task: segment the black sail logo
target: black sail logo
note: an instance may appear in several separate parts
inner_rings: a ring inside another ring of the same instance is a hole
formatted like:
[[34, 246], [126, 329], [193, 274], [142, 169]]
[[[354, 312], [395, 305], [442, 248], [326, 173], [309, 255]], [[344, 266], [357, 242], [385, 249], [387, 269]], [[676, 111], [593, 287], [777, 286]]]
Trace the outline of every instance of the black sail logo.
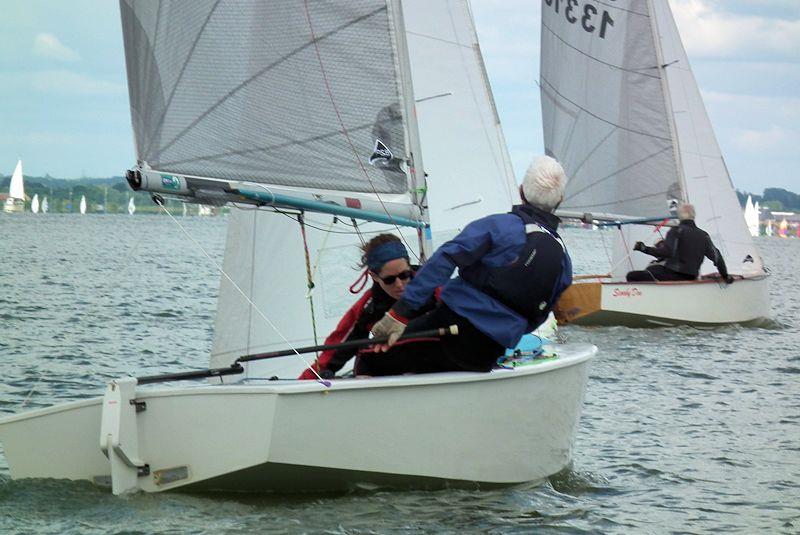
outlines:
[[375, 166], [384, 167], [388, 166], [394, 157], [391, 151], [380, 139], [376, 139], [373, 152], [369, 159], [369, 163]]

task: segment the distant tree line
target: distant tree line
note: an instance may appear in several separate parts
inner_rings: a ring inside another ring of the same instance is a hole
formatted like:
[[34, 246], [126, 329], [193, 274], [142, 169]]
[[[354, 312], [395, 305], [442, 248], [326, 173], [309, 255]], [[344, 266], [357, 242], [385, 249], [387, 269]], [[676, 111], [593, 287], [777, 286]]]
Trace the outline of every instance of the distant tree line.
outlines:
[[744, 207], [748, 196], [752, 196], [752, 202], [759, 202], [760, 207], [769, 209], [775, 211], [800, 211], [800, 194], [795, 193], [781, 188], [765, 188], [763, 195], [759, 195], [747, 192], [737, 190], [736, 192], [741, 206]]

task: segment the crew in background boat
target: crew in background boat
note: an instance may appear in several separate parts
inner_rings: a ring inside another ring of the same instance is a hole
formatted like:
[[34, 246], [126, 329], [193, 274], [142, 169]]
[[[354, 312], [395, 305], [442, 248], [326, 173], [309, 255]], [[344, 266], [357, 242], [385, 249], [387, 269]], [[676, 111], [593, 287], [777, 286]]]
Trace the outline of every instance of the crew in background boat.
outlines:
[[730, 285], [734, 279], [729, 275], [723, 257], [706, 232], [698, 228], [695, 223], [695, 210], [693, 205], [686, 203], [678, 206], [678, 217], [681, 223], [669, 231], [665, 239], [659, 242], [652, 248], [639, 241], [634, 244], [634, 250], [656, 257], [659, 261], [653, 263], [643, 270], [637, 270], [627, 273], [627, 281], [634, 282], [675, 281], [696, 280], [704, 258], [709, 258], [717, 268], [723, 280]]
[[[489, 371], [508, 347], [515, 347], [523, 335], [536, 329], [546, 318], [557, 298], [572, 282], [571, 260], [562, 241], [556, 232], [559, 219], [552, 213], [563, 199], [567, 178], [560, 164], [551, 157], [536, 158], [527, 172], [520, 193], [523, 202], [508, 213], [488, 216], [470, 223], [458, 236], [438, 248], [390, 310], [372, 329], [373, 336], [389, 336], [389, 343], [371, 354], [362, 353], [356, 363], [356, 374], [361, 375], [386, 375], [448, 371]], [[403, 334], [453, 325], [458, 325], [459, 334], [425, 342], [394, 343]], [[439, 286], [443, 286], [438, 305], [432, 310], [424, 313], [424, 307]], [[460, 276], [450, 278], [457, 267]]]
[[[367, 338], [374, 323], [379, 320], [403, 294], [404, 290], [414, 275], [415, 267], [410, 265], [408, 252], [399, 238], [391, 234], [379, 234], [362, 246], [362, 257], [360, 267], [364, 269], [361, 277], [351, 286], [350, 291], [355, 294], [359, 293], [372, 278], [373, 284], [342, 317], [334, 331], [325, 340], [324, 344], [335, 344], [351, 340]], [[328, 350], [321, 353], [312, 366], [322, 378], [331, 378], [358, 352], [358, 348], [346, 348], [335, 350]], [[310, 369], [306, 369], [298, 379], [317, 379], [316, 375]], [[432, 309], [433, 303], [427, 304], [427, 309]]]

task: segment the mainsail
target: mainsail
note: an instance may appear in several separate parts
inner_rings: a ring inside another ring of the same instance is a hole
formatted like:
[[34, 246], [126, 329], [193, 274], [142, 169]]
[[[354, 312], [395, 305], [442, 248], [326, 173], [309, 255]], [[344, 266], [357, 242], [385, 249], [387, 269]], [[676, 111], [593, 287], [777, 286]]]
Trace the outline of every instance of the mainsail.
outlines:
[[544, 0], [542, 4], [542, 18], [540, 83], [546, 153], [560, 160], [570, 178], [562, 210], [616, 214], [634, 217], [654, 217], [667, 214], [670, 200], [684, 200], [662, 77], [663, 70], [656, 49], [648, 2], [644, 0], [623, 0], [610, 4], [589, 4], [581, 11], [558, 2]]
[[[707, 230], [726, 259], [730, 272], [739, 274], [762, 273], [762, 265], [746, 227], [709, 120], [666, 0], [622, 0], [612, 3], [586, 3], [580, 14], [571, 3], [543, 0], [542, 11], [541, 91], [546, 152], [560, 160], [571, 178], [562, 210], [612, 214], [634, 217], [659, 217], [668, 213], [676, 202], [686, 201], [695, 204], [698, 226]], [[625, 243], [623, 249], [614, 252], [617, 258], [625, 259], [631, 243]], [[700, 273], [716, 271], [714, 265], [706, 261]], [[639, 231], [636, 240], [645, 236]]]
[[422, 163], [414, 152], [413, 121], [404, 99], [404, 65], [398, 55], [398, 8], [386, 0], [358, 0], [339, 3], [305, 3], [292, 0], [262, 1], [203, 0], [147, 1], [121, 0], [129, 89], [137, 155], [141, 169], [159, 171], [162, 184], [146, 184], [144, 188], [189, 196], [202, 186], [187, 184], [184, 177], [199, 177], [261, 185], [263, 195], [275, 195], [276, 186], [316, 191], [395, 195], [393, 202], [411, 204], [415, 167], [405, 162]]

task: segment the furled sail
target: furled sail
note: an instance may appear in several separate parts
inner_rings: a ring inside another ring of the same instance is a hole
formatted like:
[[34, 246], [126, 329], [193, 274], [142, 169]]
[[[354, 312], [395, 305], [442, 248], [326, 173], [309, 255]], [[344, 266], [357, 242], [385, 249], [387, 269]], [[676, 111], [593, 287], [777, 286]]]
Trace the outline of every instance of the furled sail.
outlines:
[[[725, 258], [729, 271], [738, 274], [763, 274], [763, 264], [747, 227], [729, 174], [722, 155], [668, 3], [664, 1], [653, 1], [652, 6], [661, 47], [661, 52], [665, 66], [664, 71], [668, 88], [669, 105], [674, 115], [674, 124], [680, 155], [686, 197], [696, 208], [698, 225], [709, 233]], [[709, 273], [717, 270], [709, 260], [701, 268], [701, 273]]]
[[655, 217], [668, 213], [669, 204], [673, 199], [684, 200], [669, 110], [665, 96], [662, 64], [657, 51], [648, 0], [621, 0], [614, 2], [560, 2], [556, 0], [543, 0], [542, 8], [541, 61], [540, 78], [545, 147], [546, 152], [561, 162], [570, 178], [562, 210], [615, 214], [634, 217]]
[[298, 2], [294, 0], [120, 0], [137, 158], [155, 171], [290, 187], [359, 192], [404, 194], [410, 189], [403, 163], [409, 153], [407, 112], [403, 102], [393, 16], [386, 0], [352, 0], [345, 2]]

